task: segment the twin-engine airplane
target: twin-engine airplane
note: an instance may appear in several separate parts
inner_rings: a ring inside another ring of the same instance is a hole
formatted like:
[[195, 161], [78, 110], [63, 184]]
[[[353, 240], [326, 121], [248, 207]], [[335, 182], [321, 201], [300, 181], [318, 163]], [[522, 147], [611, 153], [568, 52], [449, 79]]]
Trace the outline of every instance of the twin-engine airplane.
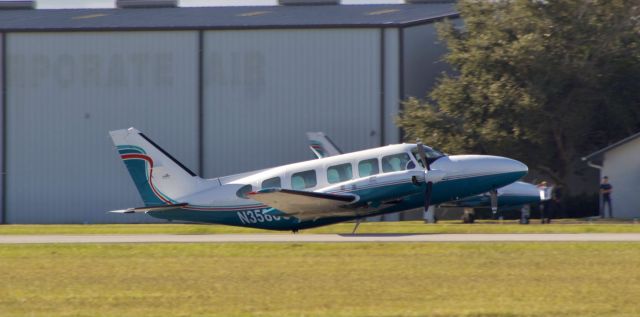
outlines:
[[[471, 208], [482, 207], [491, 207], [495, 214], [499, 208], [519, 208], [525, 205], [536, 204], [541, 201], [541, 196], [540, 191], [535, 185], [521, 181], [517, 181], [503, 187], [484, 193], [463, 198], [455, 201], [445, 202], [442, 206], [453, 207], [467, 207]], [[309, 147], [318, 159], [342, 154], [342, 152], [338, 147], [327, 135], [322, 132], [307, 132], [307, 137], [309, 141]]]
[[423, 207], [482, 193], [499, 188], [516, 181], [528, 172], [527, 166], [518, 161], [504, 157], [480, 155], [445, 155], [421, 144], [397, 144], [297, 163], [241, 174], [209, 179], [200, 178], [138, 130], [132, 128], [109, 132], [144, 202], [145, 207], [114, 211], [118, 213], [145, 213], [153, 217], [164, 219], [219, 224], [277, 230], [297, 230]]

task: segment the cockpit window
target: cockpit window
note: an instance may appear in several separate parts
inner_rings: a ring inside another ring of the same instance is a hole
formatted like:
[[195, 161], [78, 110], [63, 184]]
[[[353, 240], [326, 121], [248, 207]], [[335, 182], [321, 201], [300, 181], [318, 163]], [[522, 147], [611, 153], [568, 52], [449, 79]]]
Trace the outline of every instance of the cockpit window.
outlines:
[[382, 164], [383, 172], [392, 172], [405, 170], [407, 167], [407, 163], [411, 161], [410, 156], [406, 153], [400, 153], [398, 154], [386, 156], [382, 158]]
[[[429, 162], [430, 163], [441, 157], [445, 156], [444, 154], [438, 151], [427, 146], [423, 146], [424, 148], [426, 157]], [[417, 147], [412, 150], [412, 154], [422, 167], [422, 168], [426, 167], [420, 158]]]
[[246, 185], [242, 187], [236, 192], [237, 197], [245, 199], [247, 199], [247, 194], [253, 191], [252, 189], [252, 185]]

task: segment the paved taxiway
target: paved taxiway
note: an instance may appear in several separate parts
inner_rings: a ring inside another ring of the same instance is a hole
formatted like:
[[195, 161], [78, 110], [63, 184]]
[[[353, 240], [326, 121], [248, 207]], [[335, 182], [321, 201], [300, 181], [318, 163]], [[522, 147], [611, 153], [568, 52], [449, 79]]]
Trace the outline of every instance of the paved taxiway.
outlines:
[[324, 242], [562, 242], [583, 241], [594, 242], [599, 241], [640, 242], [640, 233], [597, 233], [575, 234], [358, 234], [354, 235], [348, 234], [280, 234], [228, 234], [194, 235], [145, 234], [131, 235], [6, 235], [0, 236], [0, 244], [36, 244], [59, 243], [219, 243], [242, 242], [250, 243], [271, 242], [291, 243]]

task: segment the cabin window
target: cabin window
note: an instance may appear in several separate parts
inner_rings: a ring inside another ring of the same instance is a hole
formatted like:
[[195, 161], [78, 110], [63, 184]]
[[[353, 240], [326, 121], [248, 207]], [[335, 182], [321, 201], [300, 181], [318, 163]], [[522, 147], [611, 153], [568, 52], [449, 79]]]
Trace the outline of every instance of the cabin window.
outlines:
[[345, 163], [347, 164], [342, 164], [329, 167], [327, 170], [327, 178], [328, 182], [332, 184], [346, 181], [351, 180], [353, 176], [351, 163]]
[[405, 170], [407, 167], [407, 163], [411, 161], [410, 156], [406, 153], [401, 153], [393, 155], [382, 157], [382, 164], [383, 172], [387, 173], [388, 172], [392, 172]]
[[237, 197], [245, 199], [247, 199], [247, 194], [253, 191], [252, 186], [253, 185], [244, 185], [246, 186], [242, 186], [236, 193]]
[[261, 185], [262, 185], [263, 190], [265, 188], [281, 188], [281, 178], [279, 177], [274, 177], [264, 180]]
[[308, 170], [310, 171], [305, 171], [292, 174], [291, 179], [291, 188], [293, 189], [300, 190], [314, 187], [317, 185], [316, 170]]
[[358, 167], [359, 177], [364, 177], [377, 174], [379, 173], [378, 160], [379, 159], [367, 159], [369, 160], [364, 160], [359, 162]]

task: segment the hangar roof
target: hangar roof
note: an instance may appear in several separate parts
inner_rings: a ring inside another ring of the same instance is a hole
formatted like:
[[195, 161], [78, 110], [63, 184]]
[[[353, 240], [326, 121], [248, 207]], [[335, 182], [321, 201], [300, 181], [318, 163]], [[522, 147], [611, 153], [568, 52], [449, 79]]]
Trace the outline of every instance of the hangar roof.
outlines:
[[585, 161], [593, 159], [600, 159], [603, 154], [608, 151], [612, 149], [620, 146], [625, 144], [638, 138], [640, 138], [640, 132], [635, 134], [621, 140], [601, 149], [586, 156], [581, 159]]
[[178, 29], [216, 29], [335, 28], [388, 27], [400, 27], [426, 23], [445, 17], [456, 18], [458, 14], [453, 3], [434, 3], [430, 4], [353, 5], [253, 6], [221, 7], [193, 7], [126, 9], [50, 9], [0, 10], [0, 31], [78, 31]]

